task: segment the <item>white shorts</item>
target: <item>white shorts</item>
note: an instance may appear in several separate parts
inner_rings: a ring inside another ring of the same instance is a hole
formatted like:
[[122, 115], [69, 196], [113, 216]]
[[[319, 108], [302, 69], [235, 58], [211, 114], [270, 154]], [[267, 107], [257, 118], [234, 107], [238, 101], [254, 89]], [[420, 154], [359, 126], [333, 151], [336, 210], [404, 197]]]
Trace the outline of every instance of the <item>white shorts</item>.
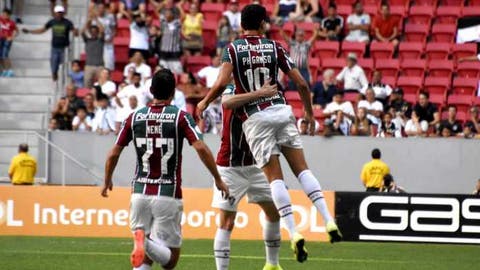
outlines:
[[230, 194], [230, 199], [224, 199], [220, 191], [215, 186], [214, 189], [212, 207], [221, 209], [227, 211], [236, 212], [237, 210], [238, 204], [245, 195], [247, 195], [247, 199], [249, 203], [272, 202], [270, 186], [264, 174], [260, 169], [253, 165], [249, 166], [241, 167], [225, 167], [217, 166], [219, 173], [229, 188]]
[[168, 247], [175, 248], [180, 248], [182, 242], [181, 227], [181, 220], [183, 209], [183, 204], [182, 200], [164, 196], [155, 196], [139, 194], [132, 194], [131, 198], [130, 213], [130, 227], [132, 231], [139, 229], [143, 229], [146, 235], [150, 234], [150, 238], [162, 240]]
[[281, 146], [292, 148], [301, 149], [303, 148], [300, 136], [296, 126], [296, 120], [293, 114], [291, 107], [287, 105], [274, 105], [252, 115], [244, 122], [242, 126], [247, 142], [259, 168], [263, 167], [269, 162], [271, 155], [279, 155], [281, 152]]

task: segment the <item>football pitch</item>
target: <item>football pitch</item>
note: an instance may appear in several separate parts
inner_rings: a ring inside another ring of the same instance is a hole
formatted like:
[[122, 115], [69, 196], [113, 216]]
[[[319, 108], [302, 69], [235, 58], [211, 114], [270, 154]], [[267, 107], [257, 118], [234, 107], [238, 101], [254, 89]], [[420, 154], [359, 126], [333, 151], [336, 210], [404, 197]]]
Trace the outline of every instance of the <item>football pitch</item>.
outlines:
[[[360, 243], [344, 242], [333, 245], [325, 243], [307, 243], [310, 255], [308, 262], [301, 264], [294, 261], [287, 242], [283, 242], [281, 250], [281, 264], [284, 270], [305, 269], [386, 269], [390, 270], [403, 269], [477, 269], [480, 247], [471, 245], [404, 244], [392, 243]], [[129, 262], [129, 255], [132, 244], [129, 239], [71, 238], [45, 237], [0, 237], [0, 269], [30, 269], [34, 270], [53, 269], [69, 269], [108, 270], [131, 269]], [[215, 269], [214, 259], [212, 255], [212, 240], [185, 240], [182, 249], [182, 256], [176, 269], [197, 269], [204, 270]], [[230, 269], [236, 270], [253, 269], [262, 269], [264, 262], [264, 254], [263, 241], [232, 241], [232, 256]], [[157, 265], [154, 269], [160, 269]]]

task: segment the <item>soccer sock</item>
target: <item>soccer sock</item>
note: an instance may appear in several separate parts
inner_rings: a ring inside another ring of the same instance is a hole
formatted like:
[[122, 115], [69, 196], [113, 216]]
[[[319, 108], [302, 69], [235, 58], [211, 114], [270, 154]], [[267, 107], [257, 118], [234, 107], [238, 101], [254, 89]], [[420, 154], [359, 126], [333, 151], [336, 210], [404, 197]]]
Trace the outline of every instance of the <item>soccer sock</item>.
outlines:
[[132, 269], [134, 270], [151, 270], [151, 266], [147, 264], [143, 264], [139, 267], [136, 267]]
[[325, 224], [333, 220], [333, 219], [329, 211], [320, 185], [318, 181], [315, 177], [310, 170], [304, 170], [297, 176], [302, 186], [304, 191], [315, 206], [322, 216], [324, 220]]
[[216, 265], [216, 269], [219, 270], [228, 270], [229, 266], [230, 258], [230, 241], [231, 231], [226, 230], [219, 228], [218, 228], [216, 232], [216, 233], [214, 241], [214, 253]]
[[293, 239], [293, 236], [296, 231], [295, 227], [295, 222], [289, 194], [285, 184], [283, 180], [278, 179], [271, 182], [270, 184], [272, 195], [273, 200], [276, 207], [283, 221], [286, 226], [289, 233], [290, 239]]
[[154, 241], [150, 239], [146, 239], [146, 254], [147, 254], [149, 258], [163, 266], [164, 265], [165, 265], [170, 261], [171, 257], [171, 250], [163, 244], [156, 241]]
[[280, 222], [272, 222], [266, 221], [263, 230], [263, 235], [265, 243], [266, 253], [266, 260], [268, 264], [275, 265], [279, 265], [279, 253], [281, 241], [280, 230]]

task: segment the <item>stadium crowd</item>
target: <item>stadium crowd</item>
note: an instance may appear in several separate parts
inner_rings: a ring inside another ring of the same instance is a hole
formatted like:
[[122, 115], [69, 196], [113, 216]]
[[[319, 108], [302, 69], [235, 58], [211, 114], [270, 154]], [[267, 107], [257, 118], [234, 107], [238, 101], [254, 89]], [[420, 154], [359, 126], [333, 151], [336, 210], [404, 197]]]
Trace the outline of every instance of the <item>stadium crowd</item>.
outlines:
[[[148, 89], [152, 72], [166, 67], [177, 75], [178, 89], [173, 103], [194, 115], [196, 105], [212, 85], [218, 75], [223, 47], [241, 35], [240, 12], [243, 5], [257, 3], [265, 6], [270, 15], [266, 35], [282, 44], [287, 50], [306, 81], [310, 83], [318, 134], [328, 136], [423, 137], [446, 137], [479, 138], [480, 128], [479, 100], [477, 93], [480, 72], [476, 44], [454, 44], [455, 34], [436, 37], [436, 25], [455, 24], [462, 13], [442, 17], [440, 11], [449, 6], [449, 1], [361, 1], [339, 0], [335, 1], [293, 0], [264, 1], [254, 0], [207, 1], [141, 0], [122, 1], [95, 0], [90, 3], [88, 18], [78, 31], [85, 44], [85, 51], [80, 60], [72, 61], [64, 97], [58, 101], [52, 113], [50, 129], [89, 131], [105, 134], [118, 132], [121, 123], [131, 111], [148, 103], [151, 98]], [[292, 107], [302, 134], [307, 132], [301, 100], [293, 85], [282, 75], [278, 78], [285, 97]], [[210, 106], [203, 119], [196, 118], [205, 133], [218, 133], [221, 129], [221, 106], [219, 101]], [[443, 54], [429, 48], [446, 44], [449, 50]], [[55, 14], [64, 13], [65, 9], [52, 8]], [[421, 48], [417, 51], [408, 48], [419, 44]]]

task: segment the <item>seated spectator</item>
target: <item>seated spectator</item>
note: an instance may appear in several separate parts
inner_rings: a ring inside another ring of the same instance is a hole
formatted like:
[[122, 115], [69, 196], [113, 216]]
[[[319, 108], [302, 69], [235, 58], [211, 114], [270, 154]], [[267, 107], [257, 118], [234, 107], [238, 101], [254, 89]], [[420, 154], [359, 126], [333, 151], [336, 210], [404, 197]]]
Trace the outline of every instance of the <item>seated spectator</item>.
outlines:
[[241, 28], [241, 11], [239, 7], [239, 3], [238, 0], [231, 0], [228, 9], [223, 14], [223, 16], [225, 16], [228, 18], [230, 26], [231, 26], [232, 30], [236, 32], [240, 32]]
[[206, 84], [204, 85], [209, 89], [212, 87], [216, 80], [219, 74], [220, 68], [221, 63], [220, 58], [218, 55], [212, 56], [212, 60], [211, 65], [203, 68], [197, 73], [197, 77], [201, 79], [205, 79]]
[[375, 99], [375, 94], [373, 89], [372, 88], [368, 88], [365, 95], [366, 99], [359, 102], [357, 107], [360, 108], [365, 108], [367, 112], [367, 118], [371, 120], [373, 124], [377, 125], [377, 126], [381, 125], [381, 118], [383, 111], [383, 104]]
[[417, 115], [415, 111], [412, 111], [411, 115], [411, 119], [408, 120], [405, 125], [405, 129], [404, 130], [407, 136], [412, 137], [424, 137], [427, 135], [428, 127], [428, 122], [424, 120], [421, 120]]
[[448, 127], [444, 126], [440, 126], [438, 136], [439, 134], [439, 137], [445, 138], [449, 138], [453, 136], [452, 132], [451, 131]]
[[120, 91], [118, 93], [115, 97], [114, 102], [115, 100], [116, 115], [117, 131], [120, 125], [128, 116], [131, 112], [131, 109], [129, 107], [129, 98], [132, 96], [136, 96], [137, 102], [140, 107], [144, 107], [147, 103], [148, 95], [146, 88], [141, 82], [141, 73], [134, 73], [133, 75], [131, 84], [127, 85]]
[[83, 132], [92, 130], [92, 120], [88, 114], [87, 115], [86, 108], [82, 106], [78, 108], [77, 109], [76, 115], [73, 119], [72, 124], [72, 130], [74, 131], [78, 131]]
[[[301, 118], [297, 120], [297, 128], [301, 136], [302, 135], [308, 135], [309, 133], [309, 128], [308, 122], [303, 118]], [[317, 134], [318, 133], [320, 129], [320, 125], [318, 121], [316, 119], [315, 121], [315, 134]]]
[[57, 119], [55, 118], [50, 118], [48, 126], [48, 131], [55, 131], [59, 129]]
[[73, 118], [76, 114], [77, 109], [82, 106], [84, 106], [83, 101], [76, 96], [76, 87], [72, 84], [68, 84], [65, 89], [66, 95], [62, 98], [60, 100], [57, 104], [56, 108], [53, 113], [54, 114], [53, 118], [56, 118], [59, 124], [59, 129], [64, 130], [71, 130], [72, 128], [71, 123]]
[[386, 107], [386, 112], [390, 112], [394, 117], [393, 121], [397, 127], [404, 127], [412, 112], [412, 105], [405, 100], [403, 96], [404, 94], [403, 89], [397, 87], [392, 93], [389, 98], [389, 102]]
[[398, 34], [398, 28], [399, 22], [397, 18], [391, 16], [390, 12], [390, 8], [388, 4], [384, 2], [381, 7], [380, 15], [376, 16], [373, 27], [374, 31], [375, 39], [380, 42], [389, 42], [393, 44], [395, 49], [399, 45]]
[[368, 83], [364, 70], [357, 64], [357, 55], [354, 53], [348, 53], [346, 62], [347, 66], [343, 68], [341, 72], [337, 75], [336, 80], [343, 82], [343, 87], [345, 91], [352, 91], [357, 92], [369, 84]]
[[71, 72], [70, 70], [68, 74], [69, 78], [69, 83], [72, 83], [75, 87], [79, 88], [83, 88], [84, 86], [84, 72], [81, 68], [80, 61], [78, 60], [73, 60], [71, 66]]
[[436, 125], [440, 123], [440, 114], [437, 108], [433, 103], [429, 102], [429, 93], [425, 91], [420, 91], [419, 95], [419, 99], [417, 103], [415, 105], [413, 109], [416, 113], [416, 115], [420, 118], [420, 122], [424, 120], [428, 122], [429, 126], [435, 127]]
[[203, 14], [199, 12], [199, 6], [195, 3], [191, 3], [189, 13], [186, 14], [182, 24], [182, 33], [184, 38], [183, 45], [184, 52], [186, 56], [193, 55], [200, 55], [203, 48], [203, 41], [202, 34], [203, 28], [202, 26], [204, 22]]
[[107, 96], [100, 92], [97, 97], [97, 107], [95, 112], [95, 116], [92, 120], [92, 131], [100, 135], [105, 135], [116, 132], [115, 121], [115, 112], [109, 105], [109, 100]]
[[174, 0], [153, 0], [149, 2], [155, 7], [156, 14], [157, 13], [160, 20], [164, 19], [165, 18], [165, 14], [167, 11], [171, 11], [173, 15], [174, 19], [176, 19], [180, 20], [184, 16], [182, 7], [185, 2], [184, 0], [179, 1], [177, 5]]
[[397, 185], [396, 184], [391, 174], [386, 174], [383, 178], [383, 186], [381, 190], [381, 192], [392, 193], [406, 193], [405, 189]]
[[[84, 72], [84, 86], [90, 89], [93, 85], [95, 77], [103, 66], [104, 64], [103, 58], [104, 42], [104, 29], [103, 25], [95, 15], [90, 15], [81, 31], [81, 35], [85, 43], [86, 61]], [[95, 24], [91, 23], [95, 22]]]
[[159, 53], [160, 59], [159, 63], [162, 67], [170, 69], [174, 74], [179, 74], [183, 73], [183, 68], [181, 63], [180, 58], [182, 54], [181, 43], [181, 25], [180, 20], [176, 19], [173, 14], [172, 10], [166, 9], [164, 15], [164, 17], [161, 21], [161, 29], [160, 33], [161, 37], [161, 44]]
[[144, 0], [120, 0], [119, 6], [119, 10], [117, 16], [118, 19], [121, 19], [122, 17], [130, 19], [132, 17], [132, 13], [136, 12], [142, 14], [146, 14], [146, 1]]
[[367, 85], [362, 88], [360, 92], [365, 95], [368, 88], [372, 88], [373, 89], [375, 94], [375, 98], [384, 104], [386, 104], [388, 98], [392, 93], [392, 88], [388, 85], [383, 83], [382, 80], [382, 72], [377, 70], [375, 70], [372, 77], [372, 81]]
[[385, 138], [389, 138], [393, 137], [400, 138], [402, 137], [401, 132], [401, 128], [396, 126], [394, 122], [392, 121], [393, 119], [392, 115], [388, 112], [384, 114], [382, 123], [381, 124], [377, 137]]
[[478, 136], [477, 132], [472, 122], [466, 122], [463, 127], [463, 132], [457, 135], [458, 136], [467, 139], [477, 138]]
[[326, 120], [325, 123], [325, 136], [330, 137], [328, 136], [333, 136], [337, 135], [342, 136], [350, 136], [350, 134], [352, 126], [352, 122], [350, 119], [346, 117], [344, 112], [340, 110], [338, 110], [335, 114], [330, 117], [334, 120]]
[[134, 72], [140, 73], [141, 74], [142, 82], [144, 82], [144, 81], [152, 76], [152, 74], [150, 66], [144, 63], [144, 59], [141, 53], [139, 52], [135, 52], [132, 57], [130, 63], [124, 67], [124, 70], [123, 74], [125, 78], [129, 79], [129, 71], [133, 68], [134, 68]]
[[334, 3], [330, 3], [328, 8], [327, 15], [321, 22], [321, 29], [319, 33], [319, 36], [328, 40], [336, 41], [340, 40], [340, 36], [343, 28], [343, 24], [344, 22], [343, 17], [339, 16], [337, 13], [337, 8], [335, 4]]
[[370, 17], [366, 12], [364, 14], [363, 5], [359, 0], [353, 4], [354, 14], [349, 15], [347, 19], [347, 24], [348, 34], [345, 38], [345, 41], [354, 42], [369, 42], [369, 34], [371, 21]]
[[333, 97], [338, 90], [338, 89], [335, 83], [334, 70], [332, 69], [326, 69], [323, 73], [322, 77], [322, 81], [315, 83], [312, 89], [313, 95], [313, 101], [314, 107], [318, 107], [325, 108], [325, 106], [333, 100]]
[[367, 118], [367, 110], [364, 108], [358, 108], [357, 116], [355, 119], [353, 124], [351, 128], [351, 135], [356, 136], [374, 136], [374, 130], [373, 125], [370, 119]]
[[97, 77], [99, 78], [95, 84], [101, 87], [101, 92], [109, 97], [113, 97], [116, 92], [116, 84], [112, 81], [110, 79], [110, 72], [107, 68], [102, 68], [99, 72]]
[[470, 109], [470, 120], [466, 121], [466, 124], [469, 124], [471, 127], [472, 125], [472, 132], [475, 133], [479, 133], [480, 131], [480, 115], [479, 110], [477, 106], [472, 106]]
[[115, 17], [110, 10], [110, 3], [105, 3], [102, 1], [98, 1], [96, 4], [96, 10], [91, 12], [96, 12], [97, 18], [102, 24], [104, 28], [104, 50], [103, 55], [105, 67], [111, 70], [115, 70], [115, 56], [113, 40], [116, 35], [116, 28], [117, 26]]
[[130, 34], [129, 49], [128, 56], [131, 57], [137, 52], [141, 52], [143, 59], [147, 60], [149, 57], [149, 38], [148, 27], [145, 20], [143, 16], [138, 13], [134, 13], [131, 21], [130, 22]]
[[448, 105], [448, 114], [447, 119], [442, 120], [440, 123], [439, 128], [437, 131], [437, 135], [439, 135], [440, 131], [445, 127], [449, 129], [453, 137], [454, 136], [455, 136], [462, 132], [462, 123], [456, 118], [457, 114], [457, 110], [456, 106], [452, 105]]
[[297, 0], [278, 0], [280, 1], [276, 1], [276, 4], [273, 12], [272, 15], [273, 20], [275, 24], [282, 24], [288, 20], [291, 13], [294, 13], [296, 9], [297, 4]]
[[350, 101], [344, 101], [344, 92], [340, 90], [336, 91], [333, 97], [333, 101], [327, 105], [323, 111], [323, 113], [326, 118], [330, 118], [330, 123], [333, 123], [333, 120], [335, 120], [338, 111], [342, 111], [343, 115], [347, 118], [351, 120], [354, 120], [355, 116], [355, 112], [352, 105]]
[[0, 18], [0, 77], [13, 77], [14, 73], [11, 67], [11, 62], [9, 58], [9, 53], [14, 39], [18, 32], [16, 24], [11, 18], [11, 10], [5, 8]]
[[318, 0], [298, 0], [296, 6], [295, 12], [289, 14], [289, 20], [296, 22], [313, 22], [317, 23], [320, 22], [323, 16], [323, 11], [320, 4]]
[[83, 99], [83, 100], [87, 115], [88, 115], [92, 120], [95, 114], [94, 96], [92, 93], [88, 93]]
[[217, 29], [217, 42], [216, 49], [217, 55], [222, 55], [223, 51], [223, 50], [230, 42], [230, 38], [232, 34], [233, 30], [229, 22], [229, 21], [228, 17], [224, 16], [222, 16], [219, 21], [219, 23]]

